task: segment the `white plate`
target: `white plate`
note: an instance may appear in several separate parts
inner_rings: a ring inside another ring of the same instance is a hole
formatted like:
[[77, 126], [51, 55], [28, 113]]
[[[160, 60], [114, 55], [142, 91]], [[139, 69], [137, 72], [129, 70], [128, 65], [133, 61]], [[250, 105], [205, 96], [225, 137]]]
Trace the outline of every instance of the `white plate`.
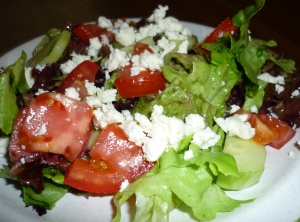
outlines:
[[[232, 212], [218, 214], [214, 222], [237, 222], [270, 221], [274, 222], [285, 221], [296, 221], [300, 216], [300, 152], [296, 145], [297, 140], [300, 140], [300, 130], [298, 130], [295, 137], [279, 151], [267, 146], [267, 158], [265, 170], [259, 183], [254, 186], [239, 192], [228, 192], [229, 196], [239, 199], [257, 198], [254, 202], [244, 205]], [[88, 199], [68, 194], [56, 203], [55, 208], [41, 217], [30, 207], [26, 207], [20, 196], [21, 192], [17, 185], [7, 180], [0, 178], [0, 221], [12, 222], [19, 221], [28, 222], [42, 221], [47, 222], [53, 221], [58, 222], [72, 221], [76, 222], [89, 221], [87, 222], [111, 221], [114, 214], [114, 210], [112, 200], [113, 196], [91, 197]], [[30, 58], [33, 49], [42, 38], [39, 37], [14, 49], [0, 58], [0, 66], [4, 67], [13, 63], [18, 59], [23, 49]], [[190, 29], [192, 33], [198, 36], [200, 42], [213, 29], [206, 26], [185, 22], [181, 22], [184, 26]], [[180, 208], [172, 211], [170, 218], [170, 222], [194, 221], [189, 214]], [[135, 200], [131, 200], [131, 204], [126, 204], [123, 208], [122, 221], [132, 221], [133, 219], [130, 213]], [[6, 160], [0, 157], [0, 165], [6, 164]], [[292, 151], [294, 155], [290, 155]]]

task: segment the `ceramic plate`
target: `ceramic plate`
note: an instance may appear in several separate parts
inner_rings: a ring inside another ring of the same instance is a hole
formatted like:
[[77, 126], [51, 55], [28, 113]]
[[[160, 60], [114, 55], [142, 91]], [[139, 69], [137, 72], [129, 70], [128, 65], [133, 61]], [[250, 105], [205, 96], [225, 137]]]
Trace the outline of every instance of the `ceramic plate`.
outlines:
[[[214, 222], [236, 222], [271, 221], [275, 222], [284, 221], [296, 221], [300, 216], [300, 152], [296, 144], [300, 137], [300, 130], [298, 130], [296, 136], [280, 150], [276, 150], [270, 147], [266, 147], [268, 153], [264, 172], [259, 183], [242, 191], [236, 192], [228, 192], [229, 196], [238, 199], [256, 198], [254, 202], [244, 205], [232, 212], [218, 214]], [[102, 222], [111, 221], [114, 214], [114, 210], [112, 200], [113, 196], [101, 196], [85, 198], [68, 194], [60, 200], [57, 203], [53, 210], [49, 211], [41, 217], [30, 207], [26, 207], [20, 196], [21, 192], [18, 184], [11, 183], [10, 181], [0, 178], [0, 221], [13, 222], [17, 221], [28, 222], [44, 221], [45, 222], [63, 222], [67, 221], [80, 222], [84, 221], [93, 222]], [[20, 56], [23, 49], [30, 59], [31, 53], [42, 37], [37, 38], [22, 45], [21, 45], [0, 58], [0, 67], [5, 67], [15, 62]], [[198, 24], [186, 22], [181, 23], [193, 33], [198, 36], [199, 41], [203, 40], [212, 28]], [[183, 207], [172, 211], [170, 218], [170, 222], [194, 221], [191, 215]], [[131, 199], [129, 203], [124, 205], [122, 215], [122, 221], [132, 221], [133, 219], [131, 212], [134, 211], [134, 199]], [[0, 157], [0, 165], [7, 163], [6, 159]]]

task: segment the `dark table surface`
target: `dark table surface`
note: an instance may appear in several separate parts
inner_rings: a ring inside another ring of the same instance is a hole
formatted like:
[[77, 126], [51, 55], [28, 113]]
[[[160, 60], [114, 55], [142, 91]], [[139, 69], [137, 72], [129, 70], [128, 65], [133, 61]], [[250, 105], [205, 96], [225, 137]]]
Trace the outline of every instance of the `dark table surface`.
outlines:
[[[231, 17], [241, 9], [254, 3], [254, 0], [186, 0], [182, 1], [166, 0], [153, 0], [149, 1], [135, 0], [50, 0], [33, 0], [27, 1], [19, 0], [1, 1], [0, 25], [1, 29], [0, 54], [1, 55], [17, 46], [45, 33], [51, 28], [55, 27], [60, 28], [66, 21], [81, 22], [87, 22], [96, 21], [99, 16], [102, 15], [108, 18], [135, 17], [148, 17], [159, 4], [169, 6], [168, 15], [173, 16], [181, 20], [189, 21], [211, 26], [217, 26], [225, 17]], [[267, 1], [262, 10], [251, 20], [250, 29], [253, 37], [268, 40], [274, 39], [279, 45], [273, 49], [279, 54], [284, 53], [284, 57], [294, 59], [299, 68], [300, 60], [300, 50], [299, 31], [300, 13], [299, 11], [300, 1], [296, 0], [277, 1]]]

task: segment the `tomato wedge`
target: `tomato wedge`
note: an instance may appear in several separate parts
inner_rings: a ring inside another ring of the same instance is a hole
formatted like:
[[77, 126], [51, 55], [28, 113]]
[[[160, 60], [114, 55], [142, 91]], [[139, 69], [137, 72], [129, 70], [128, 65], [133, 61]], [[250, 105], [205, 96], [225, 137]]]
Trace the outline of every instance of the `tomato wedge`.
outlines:
[[295, 135], [296, 131], [291, 128], [288, 124], [280, 120], [269, 115], [263, 114], [255, 114], [248, 112], [243, 109], [240, 109], [233, 113], [234, 114], [244, 114], [248, 115], [248, 119], [247, 120], [255, 130], [255, 134], [253, 138], [252, 138], [254, 141], [263, 145], [269, 145], [273, 147], [274, 148], [279, 149], [281, 148]]
[[73, 32], [84, 41], [87, 43], [89, 43], [90, 38], [94, 38], [97, 37], [100, 39], [102, 39], [102, 35], [104, 35], [108, 38], [109, 42], [109, 43], [113, 43], [115, 40], [115, 36], [113, 32], [111, 32], [104, 28], [102, 28], [99, 26], [95, 24], [80, 24]]
[[41, 94], [36, 98], [32, 99], [21, 127], [16, 126], [15, 130], [19, 130], [17, 145], [21, 147], [24, 151], [31, 152], [48, 152], [63, 155], [68, 161], [74, 161], [82, 151], [87, 143], [93, 112], [92, 108], [87, 104], [70, 98], [62, 94], [49, 92]]
[[296, 131], [291, 128], [288, 124], [284, 122], [279, 119], [275, 118], [265, 114], [261, 114], [257, 116], [259, 117], [258, 118], [271, 129], [277, 132], [277, 136], [276, 137], [272, 142], [267, 145], [269, 145], [276, 149], [279, 149], [283, 147], [289, 140], [293, 138], [296, 133]]
[[145, 96], [151, 94], [155, 94], [164, 89], [165, 87], [166, 82], [164, 77], [161, 71], [155, 70], [147, 70], [141, 71], [138, 75], [132, 76], [131, 75], [131, 65], [127, 66], [126, 66], [121, 70], [120, 70], [117, 78], [115, 81], [115, 85], [119, 94], [122, 98], [131, 98]]
[[231, 19], [227, 17], [226, 19], [209, 34], [203, 42], [203, 43], [199, 45], [199, 48], [203, 50], [208, 53], [211, 53], [202, 47], [203, 44], [207, 43], [211, 43], [216, 42], [218, 38], [222, 37], [224, 34], [228, 33], [232, 36], [235, 37], [236, 33], [237, 33], [238, 27], [233, 23]]
[[70, 74], [67, 75], [67, 76], [62, 82], [59, 87], [58, 86], [57, 92], [64, 94], [66, 89], [70, 87], [73, 87], [78, 90], [79, 96], [82, 100], [87, 96], [87, 92], [84, 81], [87, 80], [90, 82], [94, 82], [96, 74], [100, 68], [100, 66], [88, 60], [81, 62]]
[[146, 50], [150, 52], [151, 53], [153, 53], [153, 50], [150, 48], [148, 44], [143, 43], [139, 42], [137, 42], [134, 46], [134, 53], [132, 54], [140, 54], [144, 52]]
[[142, 174], [149, 171], [154, 164], [145, 160], [142, 149], [133, 142], [129, 141], [124, 131], [117, 124], [113, 123], [104, 128], [100, 134], [96, 142], [90, 152], [91, 160], [87, 161], [81, 159], [77, 159], [74, 161], [66, 172], [65, 177], [65, 184], [80, 190], [99, 193], [111, 193], [118, 192], [123, 181], [125, 180], [132, 181], [137, 177]]

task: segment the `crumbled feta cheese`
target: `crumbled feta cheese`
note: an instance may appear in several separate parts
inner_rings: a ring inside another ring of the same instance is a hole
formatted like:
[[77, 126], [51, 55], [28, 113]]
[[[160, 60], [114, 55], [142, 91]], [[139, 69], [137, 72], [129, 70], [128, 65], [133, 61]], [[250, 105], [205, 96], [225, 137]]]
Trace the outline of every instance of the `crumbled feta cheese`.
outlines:
[[185, 40], [179, 45], [177, 53], [187, 53], [188, 49], [189, 42], [187, 41], [189, 40]]
[[76, 54], [74, 51], [72, 54], [71, 52], [72, 59], [71, 59], [66, 62], [62, 64], [61, 64], [60, 68], [63, 73], [63, 74], [67, 74], [71, 73], [74, 68], [76, 67], [81, 63], [86, 60], [90, 60], [91, 59], [89, 55], [84, 55]]
[[102, 45], [99, 39], [100, 38], [90, 38], [90, 44], [88, 50], [88, 55], [95, 58], [98, 57], [99, 50], [101, 49]]
[[47, 132], [46, 124], [44, 123], [43, 123], [40, 128], [39, 131], [34, 135], [37, 136], [38, 136], [46, 134]]
[[121, 113], [116, 110], [112, 104], [102, 104], [101, 107], [93, 111], [94, 117], [94, 124], [97, 129], [102, 129], [111, 123], [123, 123], [125, 120], [124, 116]]
[[157, 9], [155, 9], [151, 16], [147, 19], [151, 22], [153, 22], [157, 23], [163, 19], [163, 17], [164, 19], [166, 15], [166, 11], [170, 8], [167, 6], [165, 6], [159, 5]]
[[114, 49], [109, 56], [108, 60], [105, 62], [104, 67], [109, 71], [113, 71], [123, 67], [127, 65], [129, 65], [130, 58], [131, 57], [127, 55], [126, 52], [118, 49]]
[[106, 17], [100, 16], [98, 19], [98, 25], [103, 28], [109, 28], [113, 27], [112, 22], [108, 19]]
[[20, 160], [21, 163], [24, 164], [26, 163], [26, 161], [24, 157], [23, 156]]
[[144, 69], [157, 70], [161, 70], [161, 68], [163, 64], [163, 57], [162, 59], [159, 55], [148, 52], [150, 51], [145, 50], [144, 52], [139, 55], [135, 55], [131, 57], [132, 64], [131, 75], [133, 76], [139, 74], [136, 72], [141, 71]]
[[208, 127], [205, 128], [205, 129], [198, 131], [194, 133], [192, 142], [199, 146], [200, 148], [205, 149], [209, 148], [210, 147], [216, 145], [220, 138], [220, 135], [217, 135], [213, 130]]
[[185, 150], [184, 156], [184, 160], [188, 160], [194, 157], [193, 151], [191, 150], [187, 150], [186, 152]]
[[[214, 145], [218, 142], [219, 138], [210, 128], [205, 128], [204, 118], [196, 114], [191, 114], [185, 118], [186, 124], [181, 120], [174, 117], [168, 117], [163, 114], [163, 107], [161, 106], [155, 105], [152, 113], [150, 119], [143, 115], [137, 113], [132, 117], [129, 112], [123, 112], [125, 120], [122, 126], [130, 141], [132, 141], [143, 148], [145, 158], [150, 161], [156, 161], [162, 154], [166, 150], [171, 147], [177, 149], [182, 138], [194, 132], [195, 138], [195, 143], [200, 145], [200, 137], [202, 136], [201, 148], [207, 148]], [[201, 131], [202, 133], [195, 134]]]
[[153, 24], [152, 23], [148, 25], [140, 28], [139, 30], [140, 31], [136, 33], [136, 41], [138, 41], [145, 38], [149, 36], [152, 37], [156, 36], [159, 32], [160, 33], [164, 31], [162, 30], [157, 26], [159, 25]]
[[293, 158], [294, 156], [295, 158], [295, 153], [293, 151], [289, 151], [291, 152], [288, 152], [288, 155]]
[[133, 44], [134, 42], [135, 44], [135, 32], [132, 26], [131, 28], [127, 23], [123, 23], [123, 24], [120, 28], [120, 29], [116, 35], [116, 41], [117, 41], [121, 44], [125, 46], [128, 46]]
[[257, 78], [266, 82], [276, 84], [284, 85], [285, 83], [284, 78], [283, 76], [279, 76], [275, 77], [271, 75], [268, 73], [263, 73], [259, 75], [258, 76]]
[[173, 17], [167, 17], [163, 19], [158, 22], [158, 27], [163, 30], [165, 30], [181, 32], [183, 28], [182, 24], [179, 21], [179, 20]]
[[78, 100], [80, 100], [79, 94], [77, 90], [73, 87], [69, 87], [65, 89], [65, 95], [71, 98]]
[[292, 92], [291, 98], [296, 97], [298, 97], [300, 94], [300, 92], [297, 88], [296, 90]]
[[237, 136], [243, 139], [247, 140], [252, 138], [255, 134], [255, 129], [251, 127], [251, 126], [247, 121], [246, 123], [247, 115], [241, 114], [236, 114], [232, 116], [225, 119], [221, 118], [214, 118], [216, 122], [224, 131], [224, 132], [228, 133], [229, 136]]
[[39, 90], [34, 94], [37, 96], [43, 93], [49, 92], [49, 91], [41, 89], [37, 89]]
[[284, 87], [282, 85], [276, 84], [275, 85], [275, 90], [279, 95], [283, 90], [284, 92]]
[[164, 51], [161, 54], [162, 59], [166, 54], [167, 54], [173, 50], [176, 46], [176, 43], [168, 40], [167, 38], [163, 37], [161, 39], [157, 41], [157, 46], [158, 46]]
[[254, 105], [250, 107], [250, 111], [253, 113], [258, 113], [258, 108]]
[[9, 143], [9, 137], [1, 136], [0, 139], [0, 157], [4, 156], [7, 152], [8, 147]]
[[231, 105], [230, 114], [234, 113], [235, 112], [240, 109], [240, 106], [236, 105]]
[[125, 180], [121, 183], [120, 190], [119, 189], [120, 192], [124, 191], [129, 184], [129, 182], [127, 179]]

